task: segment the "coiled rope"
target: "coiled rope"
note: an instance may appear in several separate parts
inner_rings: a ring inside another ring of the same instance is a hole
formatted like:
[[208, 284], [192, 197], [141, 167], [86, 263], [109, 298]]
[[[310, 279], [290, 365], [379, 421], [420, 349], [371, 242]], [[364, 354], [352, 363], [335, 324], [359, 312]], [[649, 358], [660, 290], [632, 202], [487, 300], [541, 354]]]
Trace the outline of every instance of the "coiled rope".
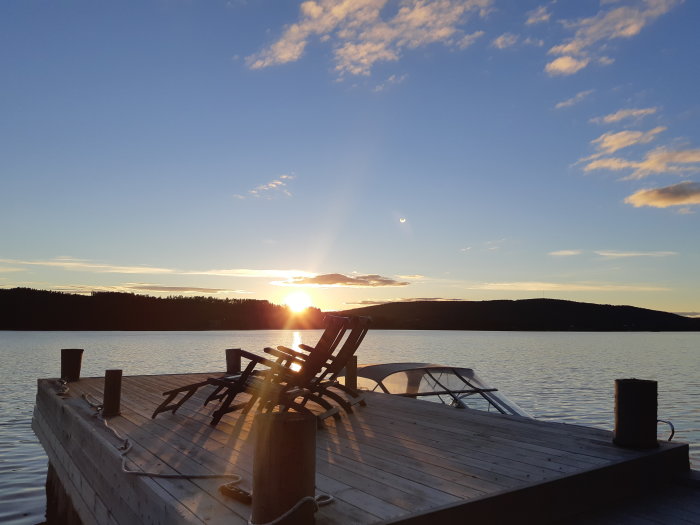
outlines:
[[130, 475], [139, 476], [154, 477], [170, 479], [201, 479], [230, 478], [234, 480], [230, 483], [239, 483], [243, 478], [237, 474], [173, 474], [155, 473], [144, 471], [129, 470], [126, 464], [128, 454], [133, 447], [128, 437], [123, 436], [114, 428], [110, 426], [106, 418], [102, 415], [103, 405], [97, 401], [93, 402], [87, 397], [93, 397], [88, 394], [83, 393], [81, 397], [93, 408], [97, 411], [94, 416], [101, 420], [107, 429], [111, 431], [123, 443], [116, 448], [120, 451], [121, 463], [121, 468], [123, 472]]
[[[120, 450], [121, 464], [121, 468], [124, 473], [130, 475], [162, 478], [171, 479], [198, 479], [229, 478], [233, 479], [226, 485], [236, 485], [242, 481], [242, 477], [237, 474], [170, 474], [154, 473], [142, 471], [129, 470], [126, 465], [127, 455], [133, 446], [127, 437], [121, 435], [114, 427], [110, 426], [106, 418], [102, 415], [103, 405], [98, 400], [92, 401], [87, 398], [92, 397], [88, 394], [84, 393], [80, 396], [95, 410], [94, 416], [101, 420], [107, 429], [111, 431], [122, 443], [117, 449]], [[315, 497], [309, 496], [300, 499], [297, 503], [284, 513], [268, 523], [256, 523], [249, 519], [249, 525], [275, 525], [294, 513], [303, 505], [308, 502], [312, 502], [314, 506], [314, 513], [321, 507], [333, 503], [334, 497], [325, 493]], [[62, 380], [65, 385], [66, 393], [68, 389], [66, 382]]]

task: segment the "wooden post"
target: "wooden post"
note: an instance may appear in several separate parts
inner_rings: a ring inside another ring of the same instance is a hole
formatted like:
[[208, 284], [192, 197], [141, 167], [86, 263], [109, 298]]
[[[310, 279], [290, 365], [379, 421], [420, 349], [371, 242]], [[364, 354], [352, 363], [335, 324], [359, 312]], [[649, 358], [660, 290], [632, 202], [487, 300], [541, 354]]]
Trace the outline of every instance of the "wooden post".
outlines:
[[69, 382], [74, 382], [79, 380], [80, 376], [83, 349], [61, 349], [61, 378]]
[[105, 371], [104, 395], [102, 415], [105, 417], [112, 417], [120, 414], [120, 399], [121, 389], [122, 369], [111, 369]]
[[657, 381], [633, 379], [616, 379], [615, 384], [615, 426], [613, 440], [615, 444], [625, 447], [641, 449], [645, 449], [658, 447], [657, 436]]
[[[256, 442], [253, 467], [253, 494], [251, 523], [255, 524], [271, 522], [286, 513], [305, 497], [315, 497], [316, 430], [317, 424], [315, 415], [284, 412], [285, 413], [261, 413], [255, 416]], [[301, 505], [281, 522], [285, 524], [305, 525], [314, 523], [315, 503], [308, 501]]]
[[226, 354], [226, 374], [239, 374], [241, 371], [241, 362], [240, 349], [236, 348], [230, 348], [225, 350]]
[[357, 390], [357, 356], [353, 355], [346, 364], [345, 369], [345, 386], [354, 390]]

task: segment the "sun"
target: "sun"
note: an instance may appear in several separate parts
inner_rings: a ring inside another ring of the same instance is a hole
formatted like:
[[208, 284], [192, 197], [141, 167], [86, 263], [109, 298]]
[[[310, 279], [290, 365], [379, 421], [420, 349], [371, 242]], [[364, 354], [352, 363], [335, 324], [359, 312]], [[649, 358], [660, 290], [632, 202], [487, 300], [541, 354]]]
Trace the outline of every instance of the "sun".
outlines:
[[285, 303], [294, 313], [298, 313], [303, 311], [313, 305], [313, 302], [311, 298], [307, 293], [302, 291], [298, 291], [290, 294], [285, 299]]

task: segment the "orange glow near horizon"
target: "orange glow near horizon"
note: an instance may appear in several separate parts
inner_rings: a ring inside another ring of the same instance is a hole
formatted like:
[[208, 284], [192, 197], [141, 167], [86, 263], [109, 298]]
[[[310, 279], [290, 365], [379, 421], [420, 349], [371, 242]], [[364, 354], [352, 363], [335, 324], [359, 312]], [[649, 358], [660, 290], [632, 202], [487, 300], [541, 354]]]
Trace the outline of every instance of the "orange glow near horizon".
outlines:
[[313, 302], [310, 296], [306, 292], [300, 291], [292, 293], [285, 298], [285, 304], [295, 313], [299, 313], [303, 311], [312, 306], [313, 306]]

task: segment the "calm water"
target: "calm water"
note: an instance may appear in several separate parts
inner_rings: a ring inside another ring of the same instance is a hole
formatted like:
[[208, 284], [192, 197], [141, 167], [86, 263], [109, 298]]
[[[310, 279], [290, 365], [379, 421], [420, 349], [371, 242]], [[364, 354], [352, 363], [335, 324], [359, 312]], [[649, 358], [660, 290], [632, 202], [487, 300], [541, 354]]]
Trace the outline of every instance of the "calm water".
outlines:
[[[693, 468], [700, 467], [700, 333], [538, 333], [516, 332], [370, 331], [358, 353], [360, 363], [403, 361], [422, 361], [474, 368], [489, 383], [497, 387], [537, 418], [596, 426], [613, 429], [614, 379], [628, 377], [658, 380], [659, 384], [659, 418], [671, 420], [676, 427], [676, 440], [690, 442]], [[256, 351], [266, 346], [291, 345], [301, 342], [313, 344], [319, 335], [318, 331], [174, 332], [0, 332], [0, 523], [32, 525], [44, 520], [44, 484], [47, 460], [30, 427], [37, 378], [59, 376], [60, 348], [85, 348], [82, 376], [101, 376], [107, 368], [122, 368], [125, 375], [215, 371], [223, 367], [225, 347], [238, 347]], [[660, 436], [668, 435], [666, 429], [659, 426]]]

